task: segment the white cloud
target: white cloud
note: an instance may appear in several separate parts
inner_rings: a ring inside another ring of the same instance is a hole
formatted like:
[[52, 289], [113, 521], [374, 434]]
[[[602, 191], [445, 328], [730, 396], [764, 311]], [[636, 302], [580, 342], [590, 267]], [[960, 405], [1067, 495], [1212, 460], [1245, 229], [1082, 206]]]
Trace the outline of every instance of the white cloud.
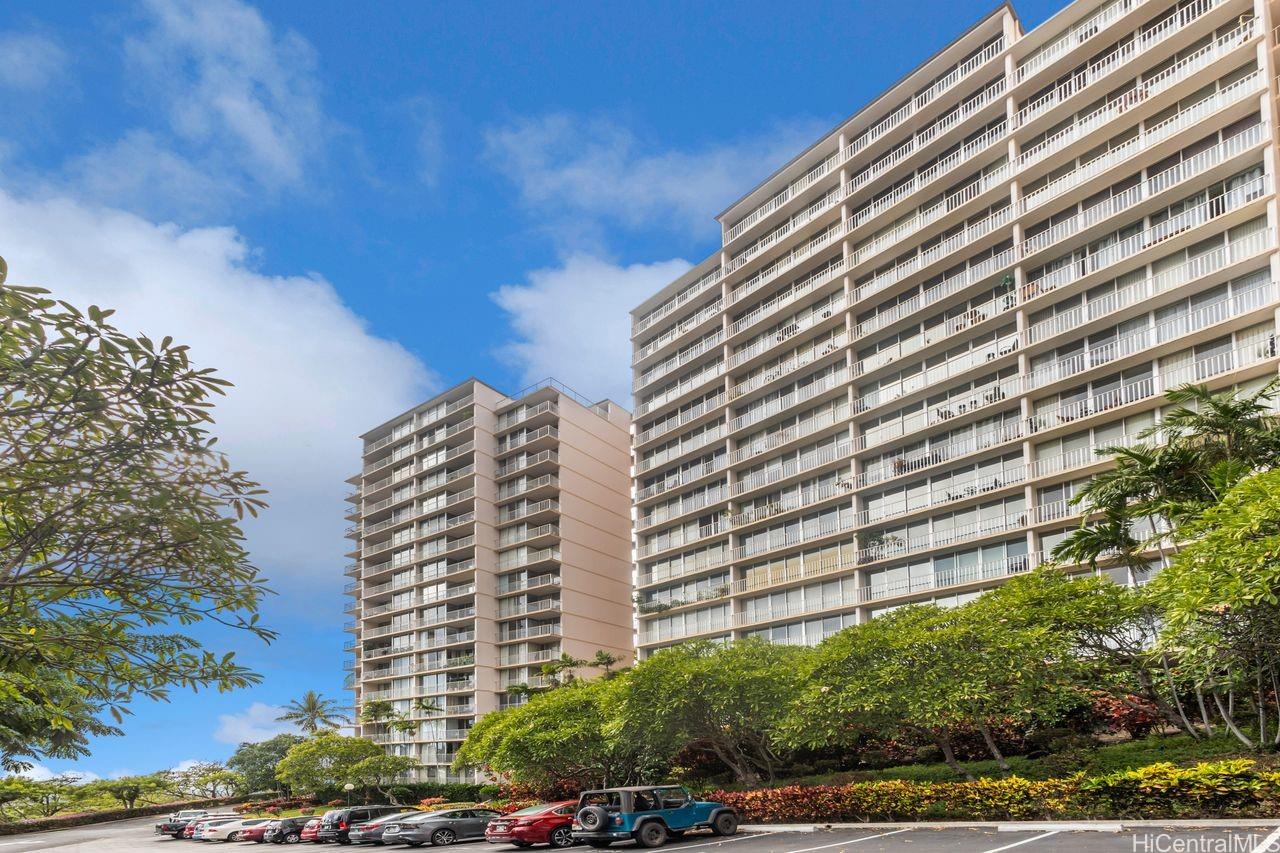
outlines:
[[187, 758], [178, 762], [169, 768], [170, 772], [184, 772], [193, 768], [205, 762], [195, 758]]
[[269, 187], [298, 183], [303, 177], [305, 160], [324, 136], [324, 122], [315, 79], [315, 51], [305, 39], [293, 32], [275, 33], [257, 10], [237, 0], [145, 0], [152, 29], [126, 42], [126, 53], [133, 71], [144, 73], [164, 101], [174, 133], [197, 146], [222, 149], [263, 185]]
[[141, 0], [142, 28], [124, 41], [125, 72], [145, 119], [116, 138], [102, 140], [67, 160], [58, 174], [28, 176], [28, 183], [158, 218], [212, 219], [245, 204], [269, 202], [285, 192], [313, 188], [308, 171], [325, 156], [328, 141], [347, 130], [323, 113], [314, 48], [296, 32], [275, 30], [257, 9], [239, 0]]
[[428, 98], [416, 98], [407, 103], [405, 110], [415, 128], [414, 151], [417, 157], [416, 174], [425, 187], [432, 188], [437, 186], [444, 166], [445, 156], [444, 127], [440, 117], [440, 112], [435, 103]]
[[559, 267], [531, 271], [525, 284], [503, 286], [491, 296], [507, 313], [516, 339], [502, 347], [499, 354], [522, 371], [525, 383], [552, 376], [592, 398], [608, 397], [630, 409], [630, 309], [689, 269], [690, 263], [680, 259], [622, 266], [583, 253], [567, 256]]
[[15, 775], [35, 781], [45, 781], [59, 775], [47, 767], [38, 763], [32, 765], [26, 770], [19, 772]]
[[194, 363], [215, 368], [236, 386], [215, 404], [216, 431], [233, 462], [268, 487], [271, 506], [259, 519], [245, 523], [252, 555], [269, 577], [294, 583], [303, 595], [331, 595], [341, 581], [344, 480], [358, 463], [357, 434], [423, 399], [436, 383], [429, 371], [400, 345], [373, 335], [363, 320], [344, 305], [332, 286], [317, 274], [274, 276], [256, 271], [254, 252], [233, 228], [182, 228], [156, 224], [129, 213], [65, 199], [20, 198], [0, 190], [0, 252], [9, 262], [11, 283], [45, 286], [58, 297], [83, 307], [91, 303], [118, 309], [112, 321], [126, 331], [171, 336], [190, 347]]
[[0, 87], [25, 92], [37, 92], [47, 88], [64, 77], [69, 64], [69, 55], [57, 41], [43, 34], [31, 32], [0, 32]]
[[165, 217], [184, 219], [203, 218], [218, 214], [232, 200], [244, 199], [245, 189], [234, 182], [224, 181], [205, 171], [204, 167], [174, 150], [148, 130], [134, 129], [112, 143], [99, 146], [72, 158], [65, 165], [65, 179], [79, 196], [108, 201], [114, 206]]
[[103, 778], [93, 771], [77, 770], [71, 770], [56, 772], [41, 764], [33, 764], [28, 770], [14, 774], [34, 781], [45, 781], [59, 777], [63, 777], [76, 784], [82, 784]]
[[254, 701], [247, 709], [237, 714], [223, 714], [218, 717], [218, 725], [214, 733], [214, 739], [219, 742], [236, 745], [243, 743], [255, 743], [266, 740], [280, 734], [297, 732], [297, 727], [290, 723], [276, 720], [285, 711], [283, 707]]
[[726, 205], [799, 151], [821, 131], [819, 123], [806, 119], [784, 122], [757, 136], [685, 150], [649, 150], [632, 130], [609, 120], [556, 114], [519, 120], [485, 134], [487, 161], [515, 183], [526, 206], [562, 218], [558, 228], [581, 227], [581, 216], [616, 222], [626, 227], [689, 230], [704, 236], [718, 232], [714, 217]]

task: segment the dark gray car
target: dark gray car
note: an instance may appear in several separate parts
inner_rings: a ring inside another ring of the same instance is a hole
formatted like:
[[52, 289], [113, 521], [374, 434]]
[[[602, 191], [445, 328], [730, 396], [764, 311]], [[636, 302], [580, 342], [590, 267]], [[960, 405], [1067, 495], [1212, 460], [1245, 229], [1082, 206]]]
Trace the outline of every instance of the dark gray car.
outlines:
[[459, 841], [484, 838], [485, 828], [491, 819], [500, 816], [499, 812], [490, 809], [462, 808], [430, 812], [404, 820], [386, 824], [382, 838], [383, 844], [402, 843], [415, 847], [430, 844], [436, 846], [446, 846]]
[[383, 835], [387, 826], [408, 819], [414, 818], [423, 813], [419, 810], [411, 810], [382, 816], [350, 827], [348, 839], [352, 844], [383, 844]]

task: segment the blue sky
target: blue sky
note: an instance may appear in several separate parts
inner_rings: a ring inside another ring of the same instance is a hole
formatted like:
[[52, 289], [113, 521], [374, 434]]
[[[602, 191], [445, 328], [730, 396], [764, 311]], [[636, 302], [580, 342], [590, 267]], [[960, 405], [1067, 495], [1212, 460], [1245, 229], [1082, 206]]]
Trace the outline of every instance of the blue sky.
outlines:
[[[341, 699], [343, 478], [358, 466], [356, 434], [471, 374], [509, 390], [552, 374], [589, 395], [628, 399], [628, 309], [717, 247], [719, 209], [991, 10], [992, 4], [966, 0], [777, 2], [273, 2], [146, 0], [112, 3], [6, 0], [0, 35], [0, 247], [16, 283], [39, 284], [74, 302], [116, 307], [120, 326], [189, 343], [200, 363], [218, 368], [238, 386], [217, 412], [224, 447], [272, 491], [272, 509], [247, 528], [253, 553], [279, 592], [264, 617], [282, 636], [271, 648], [211, 631], [202, 635], [219, 648], [235, 649], [266, 677], [261, 688], [227, 694], [176, 695], [170, 704], [137, 706], [122, 738], [99, 739], [87, 761], [45, 765], [103, 775], [153, 771], [190, 759], [223, 760], [238, 740], [275, 734], [274, 708], [310, 688]], [[1050, 0], [1017, 3], [1025, 26], [1035, 26], [1061, 4]]]

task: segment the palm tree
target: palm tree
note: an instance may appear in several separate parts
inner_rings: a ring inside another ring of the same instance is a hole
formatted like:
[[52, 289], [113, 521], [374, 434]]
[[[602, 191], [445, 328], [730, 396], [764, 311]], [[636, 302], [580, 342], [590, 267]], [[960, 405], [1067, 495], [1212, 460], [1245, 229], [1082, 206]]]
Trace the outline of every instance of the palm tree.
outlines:
[[590, 665], [603, 670], [603, 678], [611, 678], [614, 674], [611, 668], [621, 661], [620, 657], [604, 650], [597, 650], [594, 657], [590, 662]]
[[276, 720], [295, 723], [306, 734], [315, 734], [322, 728], [336, 729], [348, 721], [337, 712], [339, 707], [334, 700], [325, 699], [315, 691], [307, 691], [300, 700], [294, 700], [284, 707], [285, 712]]
[[385, 722], [395, 716], [394, 704], [387, 700], [371, 700], [364, 703], [361, 709], [360, 716], [361, 722], [377, 725]]
[[571, 683], [575, 678], [575, 670], [588, 664], [586, 660], [576, 658], [565, 651], [558, 658], [541, 665], [541, 673], [551, 681], [551, 686], [557, 686]]

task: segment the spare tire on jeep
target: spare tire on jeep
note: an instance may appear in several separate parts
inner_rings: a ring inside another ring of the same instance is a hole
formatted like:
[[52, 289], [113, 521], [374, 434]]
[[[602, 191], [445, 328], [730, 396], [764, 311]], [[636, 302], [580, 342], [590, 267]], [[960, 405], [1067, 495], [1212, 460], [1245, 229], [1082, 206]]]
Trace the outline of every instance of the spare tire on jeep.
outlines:
[[602, 830], [608, 825], [608, 810], [602, 806], [592, 805], [584, 808], [577, 814], [577, 820], [582, 829], [591, 832]]

